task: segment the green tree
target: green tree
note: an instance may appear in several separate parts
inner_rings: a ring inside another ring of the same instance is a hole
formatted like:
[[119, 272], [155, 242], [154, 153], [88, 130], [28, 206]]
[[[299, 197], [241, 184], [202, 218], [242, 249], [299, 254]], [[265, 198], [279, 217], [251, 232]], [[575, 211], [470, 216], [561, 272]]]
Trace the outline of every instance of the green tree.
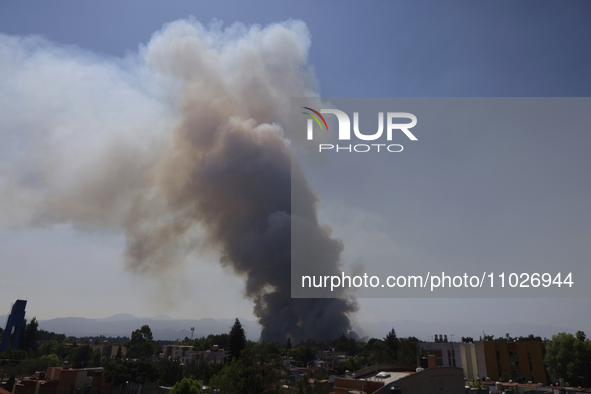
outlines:
[[38, 354], [45, 355], [54, 354], [58, 355], [62, 359], [67, 357], [70, 351], [67, 346], [61, 343], [54, 339], [50, 340], [46, 341], [40, 346], [38, 350]]
[[233, 359], [229, 365], [224, 366], [224, 368], [212, 377], [209, 382], [210, 386], [214, 389], [214, 392], [218, 392], [222, 394], [240, 394], [245, 392], [243, 377], [246, 367], [242, 361], [238, 359]]
[[105, 378], [108, 383], [111, 383], [114, 388], [119, 388], [123, 390], [128, 394], [137, 394], [145, 383], [150, 382], [156, 382], [157, 378], [157, 370], [151, 362], [144, 360], [138, 361], [131, 361], [111, 362], [105, 365]]
[[354, 338], [349, 338], [343, 333], [340, 337], [333, 342], [333, 346], [337, 351], [342, 352], [346, 352], [350, 355], [357, 355], [357, 343]]
[[295, 347], [291, 349], [287, 352], [289, 357], [293, 357], [293, 359], [299, 362], [307, 364], [315, 359], [318, 352], [318, 348], [310, 345], [306, 343], [300, 343], [300, 345]]
[[591, 383], [591, 340], [587, 339], [583, 340], [570, 334], [564, 333], [560, 333], [552, 336], [552, 341], [547, 344], [544, 362], [547, 367], [549, 373], [553, 373], [564, 379], [573, 385], [587, 385]]
[[55, 354], [51, 354], [49, 355], [45, 355], [40, 358], [42, 360], [47, 363], [46, 368], [43, 368], [44, 371], [47, 367], [56, 367], [60, 366], [60, 361], [59, 357]]
[[237, 317], [233, 326], [229, 334], [229, 350], [231, 358], [234, 359], [234, 358], [239, 359], [241, 351], [245, 348], [246, 344], [246, 338], [244, 330]]
[[255, 394], [262, 393], [271, 394], [281, 392], [281, 382], [287, 370], [283, 365], [277, 344], [270, 344], [266, 343], [245, 348], [240, 359], [233, 359], [232, 363], [227, 365], [217, 374], [210, 381], [210, 385], [214, 390], [218, 390], [222, 394]]
[[30, 323], [27, 323], [26, 319], [24, 320], [23, 325], [22, 331], [19, 340], [18, 348], [22, 350], [27, 351], [36, 350], [37, 346], [37, 342], [39, 334], [38, 331], [38, 322], [34, 316]]
[[85, 368], [89, 366], [89, 362], [91, 359], [91, 353], [92, 351], [88, 345], [78, 346], [72, 348], [67, 358], [70, 362], [73, 368]]
[[384, 344], [384, 352], [385, 352], [384, 356], [386, 362], [397, 362], [399, 358], [400, 342], [396, 335], [394, 328], [392, 329], [383, 340]]
[[179, 382], [174, 385], [170, 391], [170, 394], [200, 394], [201, 387], [198, 381], [193, 379], [188, 378], [184, 378]]
[[61, 365], [58, 355], [52, 354], [50, 355], [44, 355], [39, 358], [31, 358], [23, 360], [19, 363], [15, 365], [14, 371], [18, 374], [23, 374], [27, 375], [29, 374], [33, 374], [37, 371], [45, 371], [49, 367], [56, 367]]
[[98, 367], [102, 366], [102, 358], [103, 360], [102, 354], [102, 350], [99, 348], [95, 350], [90, 349], [89, 362], [89, 367]]
[[183, 377], [183, 367], [178, 360], [170, 360], [166, 358], [162, 358], [156, 363], [156, 367], [158, 371], [159, 380], [158, 381], [159, 385], [171, 386], [175, 384], [180, 381]]
[[222, 363], [210, 363], [205, 361], [204, 355], [201, 355], [196, 361], [185, 366], [184, 375], [187, 376], [194, 377], [199, 380], [202, 380], [205, 385], [209, 385], [209, 382], [211, 378], [222, 370], [226, 364]]
[[159, 347], [156, 341], [154, 341], [151, 329], [147, 324], [138, 329], [133, 331], [131, 339], [127, 345], [127, 358], [136, 359], [143, 359], [148, 358], [157, 353]]
[[398, 359], [399, 363], [413, 366], [417, 366], [417, 357], [420, 351], [419, 341], [416, 337], [400, 338], [399, 340], [400, 346], [399, 350]]
[[356, 357], [349, 357], [343, 366], [343, 370], [356, 371], [362, 369], [364, 365], [363, 365], [361, 360]]

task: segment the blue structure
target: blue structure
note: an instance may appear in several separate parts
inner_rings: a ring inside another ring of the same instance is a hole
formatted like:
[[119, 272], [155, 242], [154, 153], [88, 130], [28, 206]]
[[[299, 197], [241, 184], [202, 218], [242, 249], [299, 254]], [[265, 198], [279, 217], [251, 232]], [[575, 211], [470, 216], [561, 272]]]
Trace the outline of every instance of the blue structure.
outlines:
[[12, 349], [16, 351], [24, 321], [25, 315], [26, 300], [17, 300], [13, 305], [11, 313], [9, 316], [3, 336], [2, 342], [0, 346], [0, 353], [1, 353], [7, 350], [10, 344], [11, 337], [14, 330], [14, 337], [12, 343]]

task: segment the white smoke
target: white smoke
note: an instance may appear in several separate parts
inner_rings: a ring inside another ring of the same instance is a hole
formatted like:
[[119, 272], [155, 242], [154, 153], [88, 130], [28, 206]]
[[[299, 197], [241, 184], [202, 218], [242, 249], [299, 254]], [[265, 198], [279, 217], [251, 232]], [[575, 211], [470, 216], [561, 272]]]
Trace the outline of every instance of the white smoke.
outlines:
[[[179, 267], [190, 252], [211, 245], [221, 252], [221, 263], [246, 277], [245, 295], [255, 302], [255, 312], [263, 325], [263, 339], [282, 340], [289, 336], [297, 341], [314, 336], [337, 336], [351, 327], [347, 316], [356, 306], [343, 300], [291, 300], [289, 294], [290, 187], [292, 156], [282, 129], [289, 117], [291, 97], [317, 96], [317, 84], [307, 58], [310, 39], [305, 23], [292, 21], [262, 27], [237, 24], [223, 30], [219, 22], [206, 27], [191, 19], [175, 21], [153, 35], [149, 43], [127, 58], [105, 58], [74, 47], [61, 46], [37, 37], [0, 36], [0, 210], [0, 226], [11, 227], [64, 223], [87, 229], [122, 228], [127, 237], [126, 267], [135, 272], [156, 277]], [[310, 221], [316, 226], [316, 198], [297, 169], [294, 174], [304, 206], [309, 207]], [[328, 265], [337, 267], [342, 245], [326, 235], [322, 256], [329, 256]], [[306, 313], [312, 312], [325, 328], [306, 322]]]

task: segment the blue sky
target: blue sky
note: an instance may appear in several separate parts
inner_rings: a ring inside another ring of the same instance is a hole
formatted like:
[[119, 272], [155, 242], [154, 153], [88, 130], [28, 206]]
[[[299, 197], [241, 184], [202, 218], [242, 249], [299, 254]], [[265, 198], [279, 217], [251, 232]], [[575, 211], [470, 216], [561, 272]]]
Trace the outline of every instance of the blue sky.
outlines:
[[220, 1], [212, 2], [178, 1], [165, 4], [159, 1], [131, 1], [123, 2], [108, 1], [104, 2], [42, 1], [25, 3], [4, 1], [0, 3], [0, 27], [2, 32], [10, 34], [39, 34], [59, 43], [76, 45], [105, 55], [121, 56], [130, 51], [134, 51], [165, 23], [192, 15], [204, 24], [219, 19], [227, 25], [237, 22], [262, 24], [293, 19], [303, 20], [310, 29], [313, 43], [310, 52], [310, 63], [315, 65], [323, 96], [421, 96], [425, 97], [466, 96], [588, 96], [591, 86], [588, 71], [591, 67], [591, 57], [588, 45], [591, 29], [588, 22], [591, 11], [591, 5], [585, 1], [558, 2], [554, 1], [420, 1], [298, 1]]
[[[588, 97], [591, 91], [591, 23], [591, 4], [587, 1], [420, 1], [225, 1], [207, 2], [185, 1], [102, 1], [98, 2], [50, 1], [13, 2], [0, 0], [0, 33], [19, 36], [40, 35], [60, 45], [75, 46], [116, 62], [134, 52], [165, 24], [191, 15], [204, 25], [219, 20], [226, 26], [237, 23], [266, 25], [291, 19], [303, 20], [309, 30], [311, 39], [308, 62], [313, 68], [323, 96], [436, 97]], [[131, 312], [139, 316], [167, 312], [162, 306], [152, 308], [151, 289], [153, 284], [121, 271], [119, 257], [125, 241], [120, 233], [105, 231], [79, 231], [64, 225], [43, 228], [5, 229], [0, 232], [0, 255], [5, 272], [0, 298], [7, 301], [19, 297], [29, 298], [29, 313], [44, 318], [67, 316], [103, 317], [120, 312]], [[591, 308], [589, 300], [519, 300], [519, 307], [511, 300], [422, 300], [398, 302], [361, 300], [360, 320], [414, 320], [450, 323], [483, 309], [506, 311], [505, 321], [523, 321], [591, 330]], [[187, 299], [168, 314], [177, 317], [252, 318], [251, 303], [241, 298], [242, 281], [217, 266], [215, 256], [207, 256], [199, 269], [186, 268], [196, 288], [181, 290]], [[80, 278], [89, 278], [104, 285], [90, 288], [104, 289], [105, 304], [87, 308], [93, 297], [83, 295], [88, 287]], [[213, 297], [224, 301], [220, 306], [208, 304], [194, 309], [190, 297]], [[48, 283], [56, 269], [50, 267], [60, 266], [67, 273], [68, 281], [62, 282], [63, 275]], [[224, 286], [216, 286], [201, 279], [208, 276], [224, 282]], [[396, 314], [383, 314], [384, 308], [396, 310]], [[24, 276], [33, 272], [40, 275]]]

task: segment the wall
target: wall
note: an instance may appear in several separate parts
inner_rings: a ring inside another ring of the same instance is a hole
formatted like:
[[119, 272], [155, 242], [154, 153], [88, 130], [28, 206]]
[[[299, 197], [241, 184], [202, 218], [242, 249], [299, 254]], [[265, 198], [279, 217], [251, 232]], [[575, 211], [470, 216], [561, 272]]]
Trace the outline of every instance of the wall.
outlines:
[[378, 390], [384, 386], [383, 382], [368, 381], [346, 378], [336, 378], [335, 381], [334, 388], [335, 394], [344, 394], [348, 391], [355, 390], [359, 391], [363, 391], [369, 394], [373, 393]]
[[393, 386], [399, 386], [402, 390], [402, 394], [465, 394], [465, 386], [462, 368], [452, 367], [437, 367], [427, 369], [407, 376], [395, 381], [379, 390], [375, 394], [390, 394], [390, 388]]

